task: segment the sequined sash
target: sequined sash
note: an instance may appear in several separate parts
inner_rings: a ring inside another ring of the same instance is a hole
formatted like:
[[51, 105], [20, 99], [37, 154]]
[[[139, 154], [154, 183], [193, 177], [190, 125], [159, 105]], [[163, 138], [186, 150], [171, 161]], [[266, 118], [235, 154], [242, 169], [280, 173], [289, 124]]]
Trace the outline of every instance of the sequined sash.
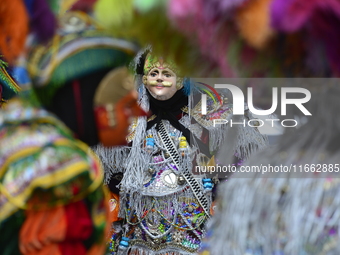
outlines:
[[[208, 218], [210, 217], [210, 212], [209, 203], [201, 187], [197, 181], [192, 175], [190, 170], [187, 167], [183, 172], [183, 176], [191, 188], [195, 197], [199, 203], [202, 207]], [[177, 168], [178, 169], [180, 169], [179, 164], [180, 166], [180, 156], [171, 138], [170, 138], [162, 120], [160, 123], [158, 133], [166, 149], [173, 161]]]

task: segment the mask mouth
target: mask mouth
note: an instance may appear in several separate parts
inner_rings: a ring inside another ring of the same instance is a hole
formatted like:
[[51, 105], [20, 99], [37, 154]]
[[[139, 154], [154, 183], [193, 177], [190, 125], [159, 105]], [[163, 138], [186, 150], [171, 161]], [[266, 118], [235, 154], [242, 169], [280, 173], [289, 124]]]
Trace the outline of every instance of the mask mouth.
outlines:
[[161, 86], [158, 84], [162, 84], [164, 88], [165, 87], [171, 87], [173, 83], [168, 81], [164, 81], [160, 82], [156, 81], [151, 81], [150, 80], [149, 85], [154, 86]]

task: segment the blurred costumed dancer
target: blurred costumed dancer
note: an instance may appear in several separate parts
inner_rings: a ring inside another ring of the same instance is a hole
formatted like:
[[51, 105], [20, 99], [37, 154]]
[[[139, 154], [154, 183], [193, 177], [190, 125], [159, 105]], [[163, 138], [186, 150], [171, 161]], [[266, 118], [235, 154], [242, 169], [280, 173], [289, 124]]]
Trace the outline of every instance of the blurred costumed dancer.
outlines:
[[[134, 55], [135, 51], [134, 45], [126, 41], [116, 39], [109, 36], [95, 27], [84, 13], [76, 12], [68, 12], [60, 21], [61, 27], [53, 39], [47, 46], [39, 45], [34, 47], [28, 58], [28, 67], [34, 89], [22, 92], [19, 96], [10, 100], [0, 112], [0, 192], [0, 232], [3, 233], [0, 242], [0, 251], [1, 255], [12, 254], [40, 255], [45, 254], [61, 255], [66, 254], [104, 254], [107, 247], [106, 240], [108, 215], [107, 202], [103, 186], [103, 173], [100, 161], [88, 146], [100, 142], [110, 145], [120, 144], [121, 136], [125, 135], [129, 118], [143, 113], [137, 105], [137, 93], [132, 91], [134, 82], [129, 78], [127, 69], [118, 68], [128, 63]], [[108, 85], [106, 74], [112, 77]], [[113, 124], [113, 119], [125, 120]], [[6, 86], [4, 96], [9, 91]], [[108, 99], [110, 93], [116, 93]]]
[[[281, 58], [273, 67], [285, 77], [329, 77], [325, 79], [311, 79], [307, 80], [312, 96], [312, 103], [307, 106], [313, 115], [305, 125], [294, 131], [284, 134], [277, 147], [262, 152], [248, 162], [249, 166], [269, 165], [278, 166], [296, 166], [294, 173], [290, 172], [248, 176], [237, 174], [220, 188], [216, 214], [211, 224], [209, 237], [202, 251], [203, 255], [214, 254], [242, 255], [247, 254], [313, 254], [340, 254], [339, 237], [339, 195], [340, 189], [338, 176], [339, 170], [339, 121], [337, 117], [339, 106], [339, 79], [330, 77], [339, 77], [340, 65], [339, 37], [338, 29], [340, 22], [340, 1], [318, 1], [310, 2], [302, 0], [287, 1], [283, 0], [247, 1], [235, 9], [239, 13], [243, 13], [243, 35], [249, 45], [253, 45], [249, 39], [257, 37], [259, 30], [256, 26], [256, 17], [261, 18], [267, 15], [265, 25], [276, 33], [269, 49], [262, 48], [261, 54], [271, 53], [270, 48], [274, 50], [273, 56]], [[265, 13], [255, 6], [262, 2], [267, 5]], [[232, 20], [236, 26], [242, 23], [238, 20]], [[248, 64], [245, 60], [241, 65]], [[312, 86], [312, 82], [318, 85]]]
[[[200, 247], [202, 238], [205, 232], [204, 224], [211, 214], [212, 192], [216, 179], [206, 177], [204, 173], [193, 172], [194, 166], [211, 166], [215, 165], [213, 154], [224, 141], [224, 137], [228, 134], [230, 128], [226, 125], [219, 127], [213, 127], [213, 119], [227, 119], [232, 117], [231, 106], [225, 97], [206, 87], [203, 88], [210, 95], [207, 101], [208, 113], [205, 117], [201, 112], [201, 102], [195, 101], [194, 92], [190, 95], [190, 90], [196, 90], [197, 100], [201, 94], [198, 89], [183, 82], [178, 69], [171, 61], [167, 61], [160, 57], [154, 56], [148, 51], [138, 57], [136, 68], [140, 94], [140, 103], [143, 108], [150, 111], [152, 115], [148, 118], [144, 117], [138, 119], [132, 124], [128, 138], [129, 145], [118, 148], [106, 149], [100, 146], [96, 147], [96, 152], [100, 157], [104, 165], [106, 173], [106, 182], [110, 184], [111, 189], [120, 194], [119, 216], [122, 220], [113, 225], [114, 232], [111, 241], [111, 254], [196, 254]], [[254, 128], [245, 128], [241, 127], [235, 134], [237, 140], [234, 146], [230, 145], [232, 150], [239, 158], [246, 159], [254, 150], [262, 148], [266, 145], [266, 139]]]
[[295, 170], [277, 173], [268, 173], [264, 175], [260, 173], [248, 175], [236, 174], [228, 181], [227, 185], [221, 185], [218, 195], [216, 212], [210, 225], [208, 239], [202, 250], [202, 255], [217, 254], [239, 255], [244, 254], [254, 255], [279, 254], [307, 254], [314, 255], [321, 254], [334, 255], [340, 252], [339, 236], [340, 206], [340, 188], [338, 176], [340, 171], [339, 160], [339, 151], [340, 123], [338, 119], [333, 117], [338, 113], [340, 92], [336, 78], [330, 81], [334, 85], [318, 84], [319, 88], [310, 89], [313, 94], [319, 94], [308, 107], [313, 115], [308, 122], [293, 133], [284, 134], [277, 147], [262, 151], [247, 162], [249, 166], [269, 165], [276, 166], [297, 166]]

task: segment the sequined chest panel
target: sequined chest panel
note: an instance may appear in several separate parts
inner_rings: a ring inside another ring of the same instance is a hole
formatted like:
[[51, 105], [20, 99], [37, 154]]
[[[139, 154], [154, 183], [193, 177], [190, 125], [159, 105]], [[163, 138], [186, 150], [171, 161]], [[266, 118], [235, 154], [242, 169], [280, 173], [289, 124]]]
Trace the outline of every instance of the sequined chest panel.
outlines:
[[176, 165], [167, 151], [163, 146], [154, 128], [149, 131], [144, 143], [144, 147], [147, 153], [150, 154], [150, 160], [144, 175], [142, 194], [149, 196], [158, 196], [156, 197], [182, 192], [189, 188], [182, 174], [186, 166], [191, 170], [191, 151], [185, 137], [183, 137], [179, 131], [169, 125], [169, 134], [182, 157], [181, 158], [181, 163], [178, 167]]

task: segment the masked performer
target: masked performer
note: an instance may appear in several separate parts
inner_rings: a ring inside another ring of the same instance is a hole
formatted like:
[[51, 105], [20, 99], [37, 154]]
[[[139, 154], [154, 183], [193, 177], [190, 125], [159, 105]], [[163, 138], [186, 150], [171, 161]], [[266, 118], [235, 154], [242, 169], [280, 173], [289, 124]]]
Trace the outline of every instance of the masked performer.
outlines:
[[[200, 113], [201, 109], [200, 103], [195, 104], [194, 97], [189, 95], [190, 88], [184, 84], [175, 65], [171, 62], [148, 53], [140, 56], [136, 68], [143, 84], [139, 87], [140, 95], [140, 104], [152, 113], [151, 118], [141, 117], [131, 127], [131, 132], [128, 138], [129, 146], [107, 149], [99, 146], [96, 151], [103, 161], [106, 172], [106, 181], [114, 192], [119, 192], [120, 197], [119, 210], [119, 217], [123, 219], [113, 225], [114, 231], [111, 240], [111, 254], [195, 254], [199, 248], [204, 234], [204, 223], [210, 216], [210, 211], [214, 181], [201, 173], [193, 174], [192, 170], [194, 166], [214, 165], [212, 154], [223, 142], [223, 136], [228, 130], [228, 126], [214, 128], [212, 124], [212, 118], [228, 118], [232, 115], [230, 105], [226, 104], [226, 98], [210, 90], [209, 94], [213, 96], [207, 102], [210, 116], [204, 116]], [[239, 137], [246, 138], [236, 144], [234, 150], [241, 157], [246, 157], [251, 152], [251, 148], [262, 148], [266, 143], [265, 138], [255, 129], [240, 128]]]
[[[120, 68], [130, 61], [135, 51], [133, 44], [107, 36], [101, 31], [94, 29], [93, 24], [86, 23], [91, 19], [84, 19], [84, 14], [69, 12], [60, 22], [62, 28], [47, 47], [39, 46], [35, 47], [28, 60], [35, 95], [26, 90], [19, 96], [9, 101], [0, 113], [0, 227], [1, 236], [0, 251], [1, 255], [14, 254], [51, 254], [55, 255], [70, 254], [103, 254], [106, 249], [106, 241], [105, 230], [108, 219], [107, 201], [104, 199], [103, 174], [100, 162], [92, 151], [84, 142], [93, 145], [100, 141], [109, 145], [120, 144], [130, 117], [137, 116], [143, 112], [137, 108], [136, 92], [132, 92], [133, 84], [127, 70]], [[114, 92], [110, 99], [107, 95]], [[116, 110], [122, 112], [116, 116]], [[114, 122], [117, 119], [125, 121]]]

